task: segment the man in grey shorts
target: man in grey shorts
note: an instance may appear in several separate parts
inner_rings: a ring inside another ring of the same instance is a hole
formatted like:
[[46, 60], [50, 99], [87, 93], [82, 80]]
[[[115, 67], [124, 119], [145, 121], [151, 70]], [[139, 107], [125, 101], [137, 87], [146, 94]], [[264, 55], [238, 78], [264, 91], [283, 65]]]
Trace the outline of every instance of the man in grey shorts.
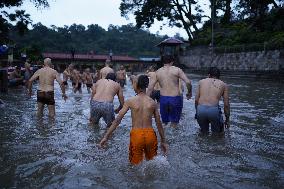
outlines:
[[[92, 96], [90, 104], [91, 108], [90, 113], [90, 122], [93, 123], [98, 124], [99, 121], [102, 116], [104, 120], [106, 122], [107, 126], [110, 126], [112, 122], [115, 118], [114, 112], [118, 112], [122, 107], [124, 103], [123, 91], [120, 85], [116, 82], [115, 81], [116, 77], [114, 73], [108, 73], [105, 79], [101, 79], [99, 80], [93, 85], [92, 90]], [[120, 103], [120, 106], [115, 110], [114, 111], [113, 104], [113, 100], [115, 95], [117, 95]]]
[[[214, 133], [222, 133], [224, 130], [224, 126], [228, 129], [230, 125], [229, 122], [230, 112], [229, 95], [228, 88], [227, 84], [219, 79], [220, 75], [219, 69], [215, 67], [210, 67], [208, 74], [208, 78], [200, 80], [198, 84], [198, 87], [196, 91], [195, 104], [196, 114], [196, 118], [199, 125], [202, 133], [208, 133], [209, 129], [209, 124], [211, 124], [211, 131]], [[225, 122], [223, 120], [221, 109], [219, 106], [219, 100], [223, 97], [224, 104]]]

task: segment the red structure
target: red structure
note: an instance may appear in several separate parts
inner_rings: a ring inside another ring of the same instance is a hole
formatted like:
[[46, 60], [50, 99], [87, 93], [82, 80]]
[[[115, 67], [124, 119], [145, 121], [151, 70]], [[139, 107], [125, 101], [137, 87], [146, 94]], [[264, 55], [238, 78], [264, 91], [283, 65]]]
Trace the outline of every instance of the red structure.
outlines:
[[[81, 61], [86, 61], [99, 62], [103, 62], [107, 59], [109, 59], [109, 55], [103, 55], [85, 54], [74, 54], [74, 59], [71, 54], [63, 53], [43, 53], [43, 57], [46, 58], [51, 58], [52, 60], [59, 61], [76, 61], [74, 62]], [[112, 62], [128, 63], [133, 62], [141, 62], [140, 60], [132, 57], [126, 56], [118, 56], [114, 55], [113, 57], [112, 55]]]
[[[99, 69], [100, 69], [104, 66], [105, 60], [110, 59], [109, 55], [84, 54], [76, 54], [72, 55], [71, 53], [43, 53], [43, 57], [46, 58], [51, 58], [53, 63], [56, 68], [56, 69], [61, 71], [63, 70], [71, 63], [76, 64], [74, 65], [80, 69], [83, 69], [88, 67], [94, 70]], [[149, 66], [157, 63], [154, 61], [146, 61], [132, 57], [128, 56], [113, 55], [111, 59], [112, 64], [114, 69], [118, 69], [119, 65], [124, 65], [126, 69], [130, 71], [134, 71], [134, 72], [143, 70]]]

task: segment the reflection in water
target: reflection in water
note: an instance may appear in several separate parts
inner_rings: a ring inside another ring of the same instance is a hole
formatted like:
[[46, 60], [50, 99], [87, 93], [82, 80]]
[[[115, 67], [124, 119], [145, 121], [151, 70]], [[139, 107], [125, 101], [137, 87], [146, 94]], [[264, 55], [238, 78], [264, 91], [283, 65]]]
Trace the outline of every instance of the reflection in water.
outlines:
[[[128, 161], [128, 152], [129, 132], [131, 128], [130, 112], [128, 112], [105, 149], [98, 149], [97, 144], [107, 129], [103, 121], [97, 126], [88, 124], [90, 95], [85, 90], [82, 95], [74, 95], [69, 88], [68, 93], [69, 99], [65, 102], [61, 99], [60, 88], [56, 85], [56, 120], [49, 120], [46, 111], [43, 119], [37, 119], [36, 114], [36, 97], [27, 98], [23, 89], [19, 88], [11, 90], [9, 94], [0, 97], [6, 104], [0, 110], [0, 188], [139, 188], [281, 188], [284, 183], [283, 157], [284, 145], [283, 125], [284, 107], [284, 88], [282, 83], [266, 81], [256, 81], [226, 80], [230, 87], [231, 113], [231, 129], [226, 131], [225, 136], [200, 136], [198, 126], [194, 117], [194, 100], [184, 100], [184, 108], [181, 123], [176, 129], [169, 127], [165, 128], [166, 136], [170, 147], [168, 157], [158, 156], [153, 161], [145, 162], [138, 166], [131, 166]], [[129, 82], [124, 91], [126, 99], [134, 94]], [[192, 76], [194, 89], [200, 76]], [[119, 101], [115, 99], [115, 106]]]

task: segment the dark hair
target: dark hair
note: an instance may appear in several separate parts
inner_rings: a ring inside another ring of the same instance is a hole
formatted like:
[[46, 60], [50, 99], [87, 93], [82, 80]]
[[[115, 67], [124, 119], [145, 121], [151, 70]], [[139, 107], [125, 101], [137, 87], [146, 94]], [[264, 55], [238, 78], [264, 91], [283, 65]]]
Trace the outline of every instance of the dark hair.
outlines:
[[211, 77], [216, 77], [218, 80], [220, 77], [220, 70], [216, 67], [210, 67], [208, 71], [208, 73], [210, 76]]
[[138, 88], [143, 90], [147, 88], [149, 84], [149, 80], [148, 76], [144, 75], [140, 75], [138, 78], [137, 84], [137, 88]]
[[174, 62], [175, 58], [174, 60], [174, 56], [170, 55], [164, 55], [162, 59], [163, 60], [163, 64], [168, 64], [172, 62]]
[[115, 81], [116, 81], [116, 77], [115, 73], [108, 73], [105, 79], [109, 79]]

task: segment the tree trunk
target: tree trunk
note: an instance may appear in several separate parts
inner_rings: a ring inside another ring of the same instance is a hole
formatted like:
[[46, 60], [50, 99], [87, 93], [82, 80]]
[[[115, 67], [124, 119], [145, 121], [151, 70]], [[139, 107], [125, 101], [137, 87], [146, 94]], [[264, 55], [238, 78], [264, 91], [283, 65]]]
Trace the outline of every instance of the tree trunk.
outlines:
[[230, 5], [232, 1], [233, 0], [226, 0], [226, 4], [225, 11], [224, 15], [222, 19], [222, 23], [227, 24], [230, 22], [231, 16], [231, 5]]

